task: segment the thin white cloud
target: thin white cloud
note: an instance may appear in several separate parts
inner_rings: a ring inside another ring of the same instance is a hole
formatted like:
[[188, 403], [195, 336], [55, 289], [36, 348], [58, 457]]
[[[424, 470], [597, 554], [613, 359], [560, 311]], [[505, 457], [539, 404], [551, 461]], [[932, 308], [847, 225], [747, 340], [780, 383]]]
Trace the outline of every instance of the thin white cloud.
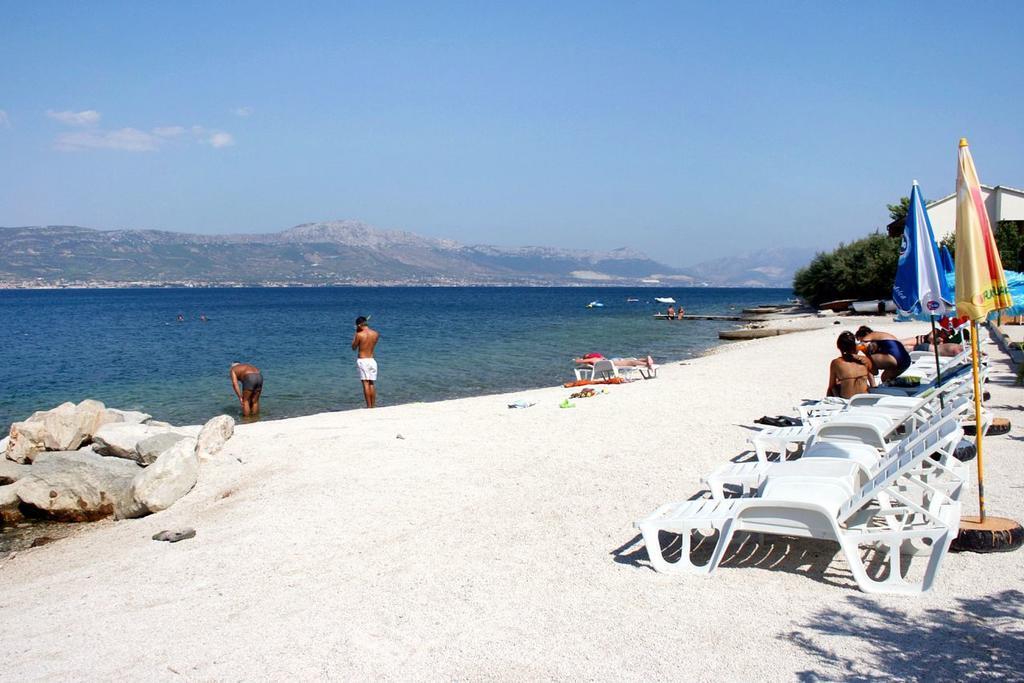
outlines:
[[71, 111], [59, 111], [47, 110], [46, 116], [63, 124], [71, 126], [84, 127], [89, 127], [97, 125], [101, 118], [101, 114], [94, 110], [85, 110], [77, 112]]
[[9, 117], [6, 111], [0, 108], [0, 128], [9, 128], [11, 125]]
[[215, 148], [221, 148], [235, 145], [234, 137], [229, 133], [222, 131], [212, 131], [206, 141], [210, 145]]
[[152, 129], [152, 133], [157, 136], [163, 138], [174, 138], [178, 137], [185, 132], [185, 128], [181, 126], [165, 126], [163, 127], [157, 127]]
[[234, 114], [240, 117], [249, 117], [254, 111], [252, 107], [246, 106], [242, 106], [244, 107], [239, 107], [233, 110]]
[[58, 151], [67, 152], [101, 149], [131, 152], [155, 152], [169, 145], [180, 144], [188, 141], [188, 132], [195, 142], [208, 145], [215, 148], [229, 147], [235, 144], [234, 136], [227, 132], [195, 125], [188, 128], [182, 126], [173, 125], [154, 127], [148, 131], [130, 127], [113, 130], [108, 130], [92, 127], [81, 130], [64, 132], [57, 135], [53, 142], [53, 148]]
[[134, 152], [148, 152], [157, 151], [163, 141], [160, 137], [134, 128], [124, 128], [110, 131], [91, 130], [62, 133], [54, 140], [54, 148], [59, 151], [71, 152], [93, 149], [103, 149]]

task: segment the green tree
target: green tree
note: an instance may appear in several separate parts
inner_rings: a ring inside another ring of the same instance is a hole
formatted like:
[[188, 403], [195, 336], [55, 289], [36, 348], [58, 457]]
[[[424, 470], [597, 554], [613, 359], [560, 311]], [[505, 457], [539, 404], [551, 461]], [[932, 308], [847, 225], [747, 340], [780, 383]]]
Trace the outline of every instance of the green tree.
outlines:
[[[1021, 251], [1024, 246], [1024, 221], [1000, 221], [996, 226], [993, 234], [1004, 269], [1019, 271], [1024, 270], [1024, 262], [1021, 257], [1024, 256]], [[955, 259], [955, 232], [942, 240], [942, 244], [948, 248]]]
[[796, 272], [793, 285], [795, 293], [814, 305], [839, 298], [870, 299], [890, 299], [896, 271], [900, 241], [878, 232], [848, 244], [842, 244], [834, 251], [827, 253], [819, 253], [808, 266]]
[[900, 198], [899, 202], [896, 204], [888, 204], [887, 207], [892, 222], [893, 221], [905, 219], [909, 212], [910, 201], [909, 197], [904, 196]]

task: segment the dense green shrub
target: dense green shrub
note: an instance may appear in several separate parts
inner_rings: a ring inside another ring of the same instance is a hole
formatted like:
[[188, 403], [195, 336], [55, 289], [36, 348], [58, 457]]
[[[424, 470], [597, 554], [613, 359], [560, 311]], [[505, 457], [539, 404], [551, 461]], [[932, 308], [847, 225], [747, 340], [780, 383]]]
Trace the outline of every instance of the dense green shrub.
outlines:
[[[1024, 270], [1024, 221], [1000, 221], [993, 232], [1003, 269], [1018, 271]], [[942, 240], [942, 244], [946, 246], [955, 257], [955, 234], [952, 234]]]
[[892, 297], [892, 288], [895, 277], [900, 241], [878, 232], [848, 244], [841, 244], [834, 252], [817, 254], [810, 264], [796, 272], [793, 287], [796, 294], [814, 305], [836, 299], [852, 298], [857, 299], [886, 299]]

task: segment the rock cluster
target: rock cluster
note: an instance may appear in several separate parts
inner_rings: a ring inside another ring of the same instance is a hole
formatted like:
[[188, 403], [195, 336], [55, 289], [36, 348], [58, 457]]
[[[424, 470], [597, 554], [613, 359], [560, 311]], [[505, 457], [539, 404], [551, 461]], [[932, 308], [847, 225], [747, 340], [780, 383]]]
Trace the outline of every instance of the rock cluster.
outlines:
[[100, 401], [86, 400], [78, 404], [64, 403], [49, 411], [36, 412], [26, 420], [12, 424], [9, 435], [0, 441], [0, 524], [18, 520], [26, 507], [47, 518], [63, 521], [90, 521], [111, 516], [119, 519], [141, 516], [168, 508], [193, 488], [198, 479], [200, 463], [218, 453], [233, 433], [234, 419], [225, 415], [213, 418], [204, 426], [177, 427], [151, 419], [150, 414], [106, 408]]

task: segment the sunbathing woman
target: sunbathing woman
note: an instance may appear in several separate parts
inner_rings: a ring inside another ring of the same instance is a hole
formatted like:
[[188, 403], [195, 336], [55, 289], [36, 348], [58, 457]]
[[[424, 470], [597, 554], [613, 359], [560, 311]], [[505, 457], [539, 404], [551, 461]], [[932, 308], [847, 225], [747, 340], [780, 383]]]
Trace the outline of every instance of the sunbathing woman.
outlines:
[[866, 326], [861, 326], [856, 333], [856, 339], [865, 344], [864, 353], [869, 356], [875, 371], [882, 370], [881, 381], [887, 382], [902, 374], [911, 364], [911, 357], [899, 339], [889, 333], [877, 332]]
[[648, 355], [645, 359], [633, 358], [618, 358], [606, 359], [603, 355], [596, 353], [588, 353], [581, 357], [573, 359], [573, 363], [593, 365], [599, 361], [608, 360], [616, 367], [642, 367], [653, 368], [654, 364], [653, 358]]
[[826, 396], [837, 396], [848, 399], [857, 394], [867, 393], [868, 389], [876, 384], [871, 359], [858, 353], [857, 340], [851, 332], [846, 331], [840, 334], [837, 340], [837, 346], [841, 353], [840, 357], [833, 360], [830, 365], [828, 385]]
[[939, 355], [943, 357], [954, 357], [963, 352], [963, 346], [960, 344], [948, 342], [949, 334], [946, 330], [938, 330], [935, 336], [931, 332], [911, 338], [901, 340], [904, 347], [916, 351], [933, 351], [932, 342], [937, 335], [939, 342], [938, 347]]

